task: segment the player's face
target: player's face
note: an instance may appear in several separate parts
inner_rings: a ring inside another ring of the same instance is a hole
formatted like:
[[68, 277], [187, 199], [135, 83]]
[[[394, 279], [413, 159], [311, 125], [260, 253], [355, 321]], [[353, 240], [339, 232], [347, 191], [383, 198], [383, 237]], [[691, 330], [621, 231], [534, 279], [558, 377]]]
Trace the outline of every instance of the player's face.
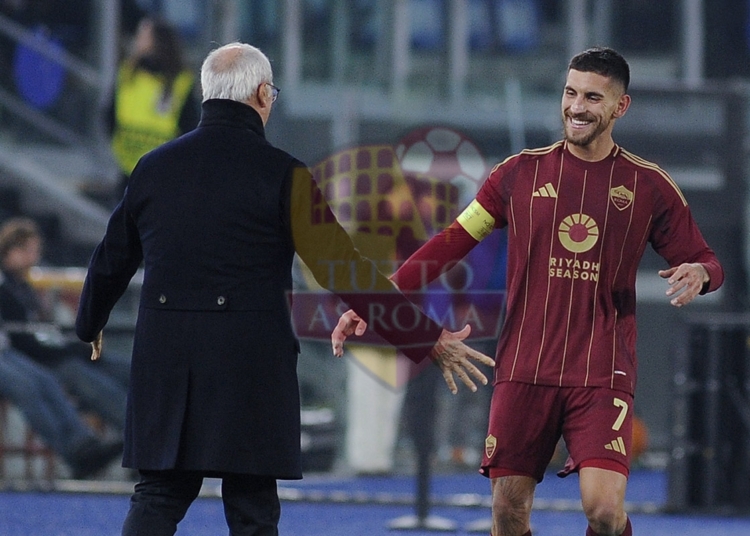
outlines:
[[610, 136], [614, 119], [623, 115], [629, 102], [620, 85], [609, 78], [595, 73], [578, 71], [570, 69], [568, 73], [562, 99], [562, 117], [565, 137], [568, 142], [579, 147], [587, 147], [602, 137], [603, 133]]

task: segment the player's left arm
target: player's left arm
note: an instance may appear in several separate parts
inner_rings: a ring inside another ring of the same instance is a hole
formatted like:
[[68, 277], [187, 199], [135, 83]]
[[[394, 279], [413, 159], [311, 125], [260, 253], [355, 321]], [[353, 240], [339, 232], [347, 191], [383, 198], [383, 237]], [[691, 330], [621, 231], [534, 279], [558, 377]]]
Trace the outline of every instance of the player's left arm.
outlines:
[[724, 271], [714, 252], [708, 245], [698, 227], [684, 198], [676, 188], [667, 192], [673, 196], [670, 203], [665, 204], [664, 210], [656, 219], [656, 230], [652, 236], [654, 249], [669, 262], [670, 268], [658, 272], [661, 277], [667, 280], [668, 286], [666, 294], [673, 306], [681, 307], [689, 303], [699, 295], [716, 290], [722, 285], [724, 278]]

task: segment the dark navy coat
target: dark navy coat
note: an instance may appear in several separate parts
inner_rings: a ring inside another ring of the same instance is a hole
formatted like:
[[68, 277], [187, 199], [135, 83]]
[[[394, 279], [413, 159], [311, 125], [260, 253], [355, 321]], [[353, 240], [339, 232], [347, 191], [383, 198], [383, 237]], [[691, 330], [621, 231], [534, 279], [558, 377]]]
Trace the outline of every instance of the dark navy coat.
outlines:
[[[134, 170], [124, 198], [112, 214], [105, 235], [92, 257], [81, 297], [76, 326], [78, 336], [88, 343], [104, 328], [110, 312], [143, 262], [144, 278], [135, 333], [125, 436], [124, 466], [147, 470], [173, 469], [267, 475], [277, 478], [300, 478], [300, 405], [296, 369], [299, 346], [291, 327], [287, 294], [292, 290], [291, 268], [295, 250], [290, 213], [291, 187], [303, 165], [288, 154], [268, 144], [260, 117], [250, 106], [227, 100], [210, 100], [204, 103], [201, 122], [196, 129], [145, 155]], [[296, 250], [304, 260], [316, 254], [339, 259], [338, 266], [373, 266], [359, 255], [343, 229], [333, 220], [330, 233], [298, 240]], [[439, 327], [433, 325], [419, 334], [427, 342], [419, 355], [424, 355], [440, 333]], [[370, 299], [355, 297], [346, 302], [358, 312], [367, 308]], [[323, 264], [307, 261], [309, 266], [323, 266], [320, 280], [329, 277]], [[382, 287], [394, 288], [384, 276], [377, 274]], [[411, 343], [413, 337], [406, 332], [401, 341]], [[310, 195], [310, 185], [295, 190]]]
[[300, 478], [300, 406], [296, 371], [298, 344], [291, 330], [285, 292], [291, 289], [292, 240], [283, 219], [285, 182], [298, 161], [266, 142], [261, 118], [251, 107], [225, 99], [205, 102], [200, 127], [144, 156], [135, 170], [124, 198], [111, 217], [105, 236], [92, 257], [75, 328], [80, 338], [90, 342], [106, 323], [110, 311], [143, 261], [144, 279], [134, 342], [123, 466], [144, 469], [178, 469], [248, 473], [285, 478]]

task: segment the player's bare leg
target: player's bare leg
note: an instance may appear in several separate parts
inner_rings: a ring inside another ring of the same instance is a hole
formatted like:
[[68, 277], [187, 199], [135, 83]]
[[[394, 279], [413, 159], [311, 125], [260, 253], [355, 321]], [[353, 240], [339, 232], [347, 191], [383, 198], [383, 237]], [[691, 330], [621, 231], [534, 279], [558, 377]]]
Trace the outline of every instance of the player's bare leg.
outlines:
[[583, 508], [589, 524], [586, 536], [632, 536], [632, 531], [627, 516], [624, 510], [624, 501], [627, 482], [627, 478], [619, 472], [593, 467], [582, 467], [579, 472], [580, 489]]
[[523, 536], [530, 535], [530, 518], [536, 483], [535, 479], [525, 476], [505, 476], [491, 479], [492, 495], [492, 515], [493, 521], [492, 536]]

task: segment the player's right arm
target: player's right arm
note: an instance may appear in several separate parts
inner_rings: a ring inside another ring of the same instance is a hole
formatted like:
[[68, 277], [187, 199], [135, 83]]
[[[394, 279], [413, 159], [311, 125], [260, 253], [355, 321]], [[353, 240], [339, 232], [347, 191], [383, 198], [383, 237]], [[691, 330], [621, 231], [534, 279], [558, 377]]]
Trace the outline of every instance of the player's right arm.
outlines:
[[[485, 237], [492, 231], [494, 220], [478, 201], [474, 200], [460, 216], [449, 226], [429, 240], [408, 258], [390, 278], [403, 293], [417, 291], [436, 279], [448, 267], [461, 260]], [[343, 353], [343, 344], [347, 337], [353, 335], [362, 336], [367, 328], [367, 322], [350, 309], [342, 315], [332, 334], [332, 342], [334, 354], [340, 357]]]
[[[505, 175], [517, 159], [510, 158], [495, 166], [475, 198], [461, 214], [446, 228], [429, 240], [406, 260], [390, 278], [402, 292], [417, 291], [436, 279], [441, 274], [463, 258], [497, 227], [502, 227], [508, 223], [504, 215], [504, 205], [501, 184]], [[334, 354], [340, 356], [343, 352], [343, 343], [349, 335], [361, 336], [367, 329], [367, 323], [353, 311], [349, 310], [342, 315], [332, 334], [332, 342]]]
[[476, 198], [450, 225], [427, 242], [408, 258], [391, 277], [401, 291], [416, 291], [433, 281], [461, 260], [480, 242], [491, 233], [495, 225], [495, 219]]
[[[420, 289], [438, 277], [442, 271], [460, 260], [485, 237], [489, 235], [494, 227], [494, 218], [475, 200], [469, 206], [451, 225], [432, 238], [413, 254], [407, 260], [391, 277], [401, 291], [412, 291]], [[469, 376], [479, 379], [485, 385], [488, 380], [468, 359], [490, 366], [494, 366], [494, 361], [488, 357], [467, 347], [462, 341], [471, 333], [468, 324], [463, 330], [454, 333], [443, 330], [438, 342], [431, 350], [429, 356], [439, 367], [450, 390], [454, 394], [458, 391], [452, 374], [457, 375], [461, 381], [474, 392], [477, 388]], [[341, 358], [345, 339], [351, 335], [363, 336], [367, 328], [367, 322], [350, 309], [341, 316], [331, 335], [333, 354]]]
[[[462, 259], [497, 226], [492, 212], [497, 211], [499, 196], [498, 185], [501, 166], [496, 166], [476, 197], [452, 224], [432, 238], [407, 259], [390, 278], [401, 292], [416, 291], [427, 285]], [[443, 330], [437, 342], [430, 351], [429, 356], [439, 367], [450, 390], [455, 394], [457, 390], [453, 377], [455, 373], [473, 392], [477, 388], [468, 376], [473, 376], [486, 385], [487, 379], [469, 360], [474, 360], [488, 366], [495, 366], [494, 360], [470, 348], [463, 342], [470, 332], [468, 325], [460, 331], [454, 333]], [[342, 315], [331, 335], [333, 353], [340, 358], [343, 354], [343, 346], [347, 337], [353, 335], [362, 336], [368, 327], [366, 321], [352, 309]], [[499, 226], [505, 225], [505, 220], [501, 217]]]
[[510, 158], [494, 167], [474, 199], [450, 225], [432, 238], [407, 259], [390, 278], [403, 292], [419, 290], [447, 271], [462, 259], [496, 228], [504, 227], [507, 223], [504, 214], [504, 202], [502, 194], [504, 177], [514, 169], [516, 158]]

